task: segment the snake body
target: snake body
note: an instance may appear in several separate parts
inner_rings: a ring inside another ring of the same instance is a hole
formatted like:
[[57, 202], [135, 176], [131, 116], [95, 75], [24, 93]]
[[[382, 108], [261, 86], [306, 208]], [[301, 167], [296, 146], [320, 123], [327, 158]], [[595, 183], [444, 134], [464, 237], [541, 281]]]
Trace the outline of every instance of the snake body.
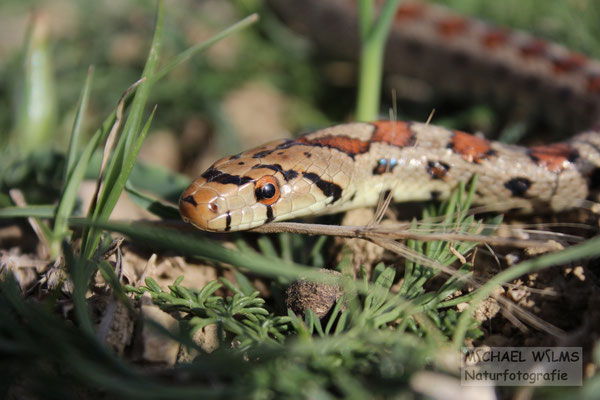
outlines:
[[[211, 231], [232, 231], [250, 229], [266, 223], [305, 216], [341, 212], [349, 209], [376, 205], [382, 194], [389, 191], [396, 202], [444, 199], [461, 181], [466, 182], [476, 173], [479, 179], [474, 201], [480, 204], [502, 204], [505, 209], [514, 207], [529, 211], [543, 207], [560, 210], [580, 205], [600, 182], [600, 129], [589, 129], [566, 142], [528, 148], [503, 144], [458, 131], [421, 123], [397, 121], [379, 121], [370, 123], [350, 123], [319, 130], [293, 140], [281, 140], [217, 161], [185, 190], [179, 201], [181, 218], [201, 229]], [[421, 65], [438, 65], [443, 69], [443, 60], [468, 65], [452, 84], [462, 86], [465, 79], [477, 76], [473, 70], [476, 66], [487, 74], [517, 82], [512, 85], [488, 85], [493, 79], [481, 78], [476, 87], [485, 91], [487, 87], [504, 87], [498, 95], [521, 95], [535, 89], [546, 102], [544, 108], [571, 112], [579, 120], [592, 125], [600, 113], [600, 64], [563, 48], [520, 33], [515, 34], [448, 14], [445, 10], [417, 3], [405, 3], [399, 11], [390, 39], [392, 61], [402, 55], [422, 58]], [[304, 2], [285, 2], [270, 0], [273, 5], [302, 3], [302, 9], [289, 13], [297, 18], [304, 16], [304, 22], [315, 35], [341, 20], [341, 43], [349, 42], [347, 31], [356, 28], [356, 16], [348, 0], [308, 0]], [[435, 67], [414, 67], [414, 74], [429, 75], [434, 82], [437, 75]], [[433, 64], [427, 55], [436, 49], [442, 58]], [[408, 68], [406, 63], [398, 63], [396, 69]]]
[[[422, 1], [403, 0], [398, 9], [387, 41], [385, 64], [387, 75], [406, 77], [402, 81], [410, 85], [426, 83], [438, 93], [455, 98], [467, 95], [476, 100], [492, 100], [502, 106], [511, 105], [527, 116], [541, 114], [544, 123], [561, 128], [568, 128], [572, 134], [599, 123], [600, 109], [600, 62], [558, 44], [550, 42], [522, 31], [512, 30], [458, 14], [447, 8]], [[357, 59], [359, 53], [357, 8], [355, 0], [267, 0], [288, 25], [307, 36], [332, 58]], [[408, 91], [402, 86], [395, 85], [400, 93]], [[386, 86], [391, 86], [395, 80], [390, 79]]]
[[358, 207], [375, 206], [382, 193], [390, 191], [395, 202], [444, 199], [460, 181], [467, 182], [475, 173], [480, 177], [474, 201], [480, 204], [502, 203], [505, 207], [518, 207], [529, 211], [542, 206], [556, 211], [579, 205], [595, 187], [600, 169], [600, 131], [586, 131], [567, 142], [529, 148], [493, 142], [463, 132], [421, 123], [380, 121], [371, 123], [350, 123], [319, 130], [294, 140], [281, 140], [217, 161], [187, 188], [180, 198], [180, 212], [184, 220], [203, 230], [214, 231], [230, 231], [250, 229], [269, 222], [311, 215], [334, 213]]

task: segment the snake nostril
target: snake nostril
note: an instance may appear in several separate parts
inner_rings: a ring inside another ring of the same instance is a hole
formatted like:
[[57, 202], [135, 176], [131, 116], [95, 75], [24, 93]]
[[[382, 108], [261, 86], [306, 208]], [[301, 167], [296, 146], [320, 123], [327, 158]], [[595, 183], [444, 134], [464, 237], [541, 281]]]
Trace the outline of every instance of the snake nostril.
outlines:
[[208, 204], [208, 208], [211, 212], [216, 213], [218, 213], [219, 208], [216, 202], [212, 202]]

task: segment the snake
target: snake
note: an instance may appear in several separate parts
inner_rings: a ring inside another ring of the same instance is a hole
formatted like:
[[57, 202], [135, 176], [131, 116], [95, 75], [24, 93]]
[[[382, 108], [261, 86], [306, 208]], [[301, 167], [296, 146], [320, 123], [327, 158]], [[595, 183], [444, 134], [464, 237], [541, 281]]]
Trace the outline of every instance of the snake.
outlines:
[[[457, 186], [477, 175], [478, 182], [473, 199], [475, 204], [501, 204], [508, 209], [515, 208], [525, 212], [544, 210], [559, 211], [581, 206], [600, 186], [600, 126], [596, 123], [600, 108], [600, 63], [561, 47], [527, 35], [449, 14], [445, 9], [427, 4], [405, 2], [398, 10], [389, 43], [400, 53], [421, 54], [440, 41], [446, 58], [471, 65], [511, 80], [528, 89], [536, 87], [548, 102], [544, 106], [562, 108], [573, 107], [591, 127], [563, 142], [528, 147], [501, 143], [461, 131], [426, 123], [390, 120], [346, 123], [314, 131], [294, 139], [278, 140], [247, 151], [220, 159], [193, 181], [180, 197], [179, 208], [182, 219], [200, 229], [215, 232], [228, 232], [252, 229], [268, 223], [303, 217], [337, 213], [356, 208], [376, 206], [383, 194], [389, 194], [395, 203], [446, 199]], [[294, 16], [301, 16], [312, 6], [317, 8], [317, 16], [306, 16], [305, 23], [311, 26], [335, 11], [347, 20], [346, 27], [356, 25], [356, 15], [346, 0], [310, 1]], [[477, 56], [474, 47], [480, 52], [489, 52], [488, 56]], [[425, 67], [421, 73], [432, 74]]]

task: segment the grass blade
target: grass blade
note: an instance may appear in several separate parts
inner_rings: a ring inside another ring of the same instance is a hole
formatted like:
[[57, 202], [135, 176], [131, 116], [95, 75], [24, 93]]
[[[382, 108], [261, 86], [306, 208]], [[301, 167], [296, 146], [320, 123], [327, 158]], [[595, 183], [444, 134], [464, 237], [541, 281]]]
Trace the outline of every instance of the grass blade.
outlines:
[[54, 259], [58, 254], [61, 248], [61, 241], [68, 235], [68, 219], [71, 215], [74, 207], [77, 196], [77, 191], [84, 177], [91, 157], [104, 135], [102, 130], [97, 131], [85, 148], [82, 154], [77, 158], [82, 121], [88, 104], [93, 74], [93, 68], [90, 67], [81, 95], [77, 112], [71, 135], [71, 139], [67, 156], [67, 163], [65, 169], [65, 181], [64, 186], [58, 206], [56, 210], [51, 247], [51, 255]]
[[[137, 140], [145, 135], [144, 129], [139, 133], [143, 112], [149, 96], [153, 80], [152, 78], [156, 69], [162, 41], [162, 33], [164, 17], [164, 2], [160, 0], [157, 7], [157, 16], [153, 40], [141, 79], [146, 79], [137, 88], [132, 104], [131, 109], [119, 141], [110, 161], [102, 183], [103, 187], [99, 195], [97, 204], [92, 213], [92, 219], [96, 221], [107, 221], [127, 181], [131, 167], [135, 162], [137, 155], [136, 151], [142, 143]], [[82, 255], [89, 258], [93, 253], [100, 240], [100, 232], [92, 228], [84, 234], [84, 239]], [[148, 123], [145, 128], [147, 132]]]

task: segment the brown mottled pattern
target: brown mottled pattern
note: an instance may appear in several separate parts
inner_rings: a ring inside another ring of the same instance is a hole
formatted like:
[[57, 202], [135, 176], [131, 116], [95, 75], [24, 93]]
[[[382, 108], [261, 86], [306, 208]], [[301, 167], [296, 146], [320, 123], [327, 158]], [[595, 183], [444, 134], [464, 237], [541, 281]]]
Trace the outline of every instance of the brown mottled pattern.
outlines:
[[588, 92], [593, 93], [600, 93], [600, 75], [596, 75], [598, 76], [591, 76], [588, 78], [587, 87]]
[[369, 150], [370, 143], [368, 142], [343, 136], [330, 136], [326, 137], [308, 139], [304, 137], [299, 138], [296, 142], [313, 146], [323, 146], [336, 149], [352, 156], [364, 153]]
[[494, 49], [502, 45], [506, 44], [509, 40], [510, 34], [508, 30], [503, 28], [495, 28], [484, 34], [481, 41], [483, 45], [489, 49]]
[[581, 54], [577, 53], [572, 53], [565, 56], [556, 58], [553, 61], [555, 73], [567, 73], [583, 67], [587, 62], [587, 58]]
[[520, 52], [522, 56], [526, 57], [540, 57], [545, 56], [546, 52], [548, 48], [548, 42], [542, 39], [537, 38], [533, 38], [526, 42], [520, 46]]
[[395, 17], [396, 21], [402, 21], [406, 19], [417, 19], [422, 17], [425, 12], [426, 6], [421, 3], [402, 3], [398, 8]]
[[559, 172], [561, 171], [577, 158], [577, 151], [567, 143], [556, 143], [551, 145], [539, 146], [534, 146], [530, 148], [529, 153], [532, 159], [539, 165], [544, 167], [553, 172]]
[[414, 133], [411, 131], [409, 123], [401, 121], [378, 121], [372, 123], [376, 128], [371, 139], [374, 142], [384, 142], [395, 146], [402, 147], [408, 146], [412, 144], [414, 140]]
[[429, 161], [428, 164], [427, 170], [430, 175], [431, 175], [432, 179], [444, 179], [446, 176], [450, 168], [448, 165], [438, 161]]
[[456, 153], [461, 155], [466, 161], [478, 163], [494, 154], [491, 148], [490, 142], [485, 139], [474, 136], [461, 131], [454, 131], [452, 137], [451, 142], [448, 147]]
[[438, 22], [437, 25], [438, 32], [443, 36], [447, 38], [448, 37], [456, 36], [464, 33], [469, 27], [469, 22], [465, 18], [452, 16]]

